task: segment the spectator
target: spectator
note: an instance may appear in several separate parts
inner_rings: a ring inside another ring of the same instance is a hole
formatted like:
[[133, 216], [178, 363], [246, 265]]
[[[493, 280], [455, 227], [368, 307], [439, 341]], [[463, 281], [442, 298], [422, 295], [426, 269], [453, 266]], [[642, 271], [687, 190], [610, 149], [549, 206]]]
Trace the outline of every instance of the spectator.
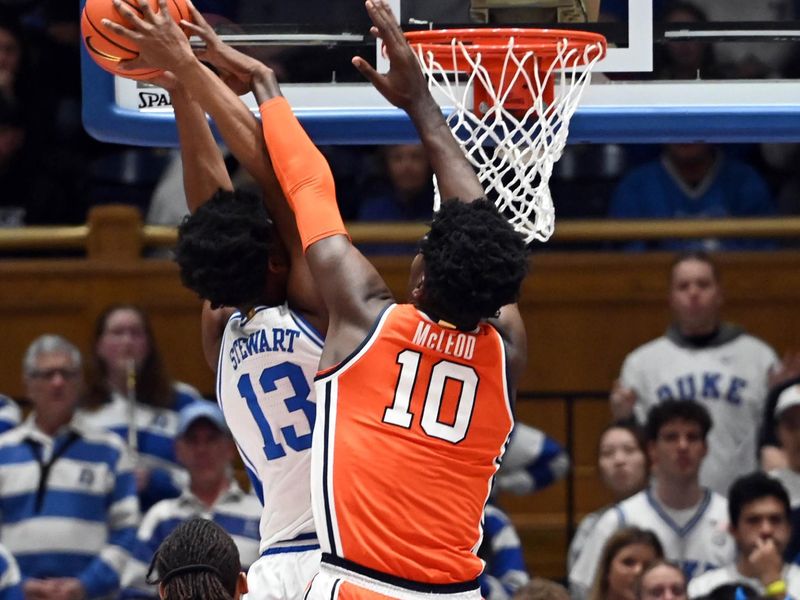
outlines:
[[646, 432], [648, 453], [655, 477], [651, 486], [613, 507], [600, 518], [569, 576], [572, 596], [582, 597], [593, 581], [603, 546], [608, 538], [623, 526], [627, 525], [650, 529], [655, 532], [664, 550], [665, 557], [678, 562], [689, 579], [706, 571], [731, 562], [734, 557], [734, 542], [727, 532], [727, 502], [724, 497], [701, 486], [698, 479], [700, 467], [707, 451], [706, 437], [712, 424], [707, 409], [691, 400], [665, 400], [651, 408], [647, 418]]
[[663, 549], [657, 537], [650, 531], [631, 526], [620, 530], [610, 537], [603, 548], [594, 581], [588, 600], [635, 600], [635, 585], [640, 575], [648, 565], [657, 559], [663, 559]]
[[[702, 79], [720, 79], [721, 73], [715, 60], [712, 44], [694, 39], [668, 42], [655, 50], [659, 53], [655, 69], [656, 76], [660, 79], [683, 79], [687, 80]], [[667, 25], [677, 23], [706, 23], [708, 19], [705, 13], [692, 3], [678, 1], [669, 4], [663, 19]]]
[[687, 600], [687, 577], [680, 567], [668, 561], [660, 560], [653, 562], [642, 574], [637, 585], [638, 591], [637, 600]]
[[74, 345], [59, 336], [45, 335], [34, 340], [24, 355], [23, 376], [27, 395], [34, 410], [23, 424], [0, 436], [0, 512], [3, 517], [0, 529], [0, 541], [15, 555], [21, 571], [25, 598], [59, 600], [104, 598], [117, 592], [120, 582], [120, 571], [133, 545], [139, 513], [130, 458], [117, 436], [89, 429], [75, 414], [82, 386], [80, 353]]
[[139, 529], [134, 557], [126, 569], [123, 584], [126, 589], [122, 598], [157, 598], [156, 590], [146, 583], [147, 567], [161, 543], [181, 523], [195, 517], [207, 518], [219, 524], [235, 541], [242, 565], [245, 570], [259, 557], [259, 521], [263, 508], [255, 496], [245, 494], [231, 476], [231, 466], [236, 453], [236, 448], [218, 405], [201, 400], [181, 410], [176, 443], [176, 449], [179, 460], [186, 468], [190, 477], [189, 488], [178, 498], [161, 501], [147, 512]]
[[561, 445], [542, 431], [517, 421], [514, 426], [506, 452], [496, 476], [493, 492], [508, 492], [516, 494], [528, 494], [542, 489], [563, 478], [569, 469], [569, 458]]
[[534, 577], [525, 585], [518, 590], [513, 597], [513, 600], [569, 600], [569, 593], [563, 585], [550, 580], [539, 577]]
[[494, 505], [488, 503], [484, 512], [484, 537], [478, 553], [485, 563], [485, 568], [479, 579], [482, 598], [486, 600], [508, 600], [530, 580], [525, 564], [520, 540], [512, 523], [506, 514]]
[[21, 577], [18, 565], [12, 554], [4, 547], [0, 545], [0, 600], [23, 600], [24, 596], [22, 591], [21, 582]]
[[159, 595], [162, 600], [182, 600], [188, 598], [201, 598], [205, 600], [239, 600], [247, 591], [247, 577], [240, 569], [240, 561], [235, 543], [225, 531], [211, 520], [193, 519], [179, 525], [164, 541], [158, 549], [150, 566], [149, 581], [158, 585]]
[[19, 407], [13, 399], [7, 396], [0, 394], [0, 434], [19, 425], [21, 418], [21, 412]]
[[430, 220], [433, 213], [433, 201], [434, 195], [432, 179], [432, 170], [424, 147], [420, 144], [407, 144], [382, 147], [380, 151], [384, 162], [386, 178], [369, 190], [361, 202], [357, 216], [359, 221], [409, 221]]
[[619, 379], [611, 393], [611, 409], [616, 418], [635, 416], [641, 423], [651, 407], [667, 399], [694, 400], [702, 403], [712, 414], [714, 425], [709, 438], [709, 456], [702, 467], [701, 483], [722, 494], [726, 493], [731, 483], [742, 472], [750, 472], [757, 468], [757, 440], [768, 389], [769, 375], [779, 362], [775, 352], [762, 341], [748, 334], [741, 327], [720, 321], [723, 296], [717, 266], [706, 253], [690, 252], [676, 257], [670, 272], [669, 303], [675, 320], [664, 335], [641, 346], [626, 357]]
[[770, 474], [780, 481], [788, 492], [791, 509], [792, 534], [785, 551], [784, 557], [791, 562], [797, 562], [800, 557], [800, 382], [785, 388], [780, 394], [775, 409], [775, 418], [777, 422], [777, 432], [781, 445], [785, 452], [787, 466], [774, 470]]
[[[137, 487], [143, 511], [162, 499], [177, 497], [188, 482], [185, 471], [178, 465], [175, 454], [174, 439], [178, 423], [177, 411], [202, 397], [195, 389], [183, 383], [171, 381], [154, 339], [152, 328], [146, 314], [138, 307], [123, 304], [109, 307], [96, 319], [89, 387], [83, 417], [94, 426], [112, 430], [124, 440], [129, 440], [129, 382], [135, 395], [137, 463], [136, 467]], [[135, 368], [134, 381], [129, 380], [131, 360]]]
[[[597, 453], [598, 471], [602, 482], [612, 495], [614, 504], [619, 503], [645, 488], [647, 484], [648, 470], [644, 433], [638, 425], [629, 421], [618, 421], [607, 426], [600, 436]], [[610, 506], [605, 506], [585, 516], [581, 521], [570, 544], [567, 559], [567, 571], [569, 572], [575, 564], [596, 523]]]
[[720, 586], [727, 584], [742, 584], [752, 587], [762, 596], [784, 599], [787, 595], [793, 598], [800, 598], [800, 566], [784, 564], [783, 554], [789, 540], [791, 531], [789, 497], [781, 483], [761, 472], [756, 472], [736, 480], [731, 487], [728, 499], [729, 503], [730, 530], [736, 543], [737, 555], [736, 561], [700, 575], [689, 582], [688, 593], [690, 598], [699, 598], [707, 595]]
[[[715, 218], [768, 216], [775, 212], [774, 203], [766, 183], [752, 167], [726, 155], [714, 145], [696, 143], [666, 144], [660, 159], [640, 166], [623, 178], [614, 193], [609, 214], [615, 218]], [[666, 240], [657, 244], [658, 248], [677, 250], [703, 248], [707, 250], [722, 249], [749, 249], [763, 247], [764, 242], [730, 239], [725, 240], [707, 239], [703, 240]], [[638, 251], [647, 248], [644, 242], [634, 242], [627, 247]]]

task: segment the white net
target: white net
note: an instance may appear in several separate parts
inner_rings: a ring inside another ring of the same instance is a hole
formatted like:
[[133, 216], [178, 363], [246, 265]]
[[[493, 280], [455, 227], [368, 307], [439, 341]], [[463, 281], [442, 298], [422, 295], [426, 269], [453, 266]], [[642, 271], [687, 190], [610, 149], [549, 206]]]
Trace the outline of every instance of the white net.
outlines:
[[[568, 124], [577, 107], [584, 88], [590, 80], [591, 67], [605, 54], [602, 43], [572, 43], [566, 38], [555, 41], [555, 58], [540, 59], [533, 51], [517, 47], [512, 36], [507, 42], [499, 80], [490, 76], [480, 53], [454, 38], [448, 46], [452, 56], [445, 60], [437, 60], [433, 53], [417, 46], [418, 57], [431, 89], [444, 95], [455, 106], [447, 122], [470, 162], [476, 169], [487, 196], [492, 199], [516, 230], [525, 236], [526, 242], [534, 240], [547, 241], [554, 231], [554, 208], [548, 185], [554, 164], [561, 156], [568, 136]], [[525, 89], [524, 112], [506, 107], [510, 95], [520, 89]], [[472, 107], [476, 88], [484, 92], [481, 106]], [[453, 72], [453, 66], [466, 64], [470, 67], [467, 73]], [[438, 210], [441, 201], [434, 177], [435, 194], [434, 210]], [[547, 101], [547, 89], [552, 90], [554, 85], [553, 101]]]

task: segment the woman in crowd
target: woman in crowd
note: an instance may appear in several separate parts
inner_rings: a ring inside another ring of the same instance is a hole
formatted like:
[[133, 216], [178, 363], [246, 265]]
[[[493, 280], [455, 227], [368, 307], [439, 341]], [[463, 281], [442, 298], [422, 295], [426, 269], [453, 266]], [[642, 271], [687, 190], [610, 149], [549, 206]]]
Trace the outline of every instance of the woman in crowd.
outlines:
[[[635, 423], [627, 421], [618, 421], [607, 426], [600, 435], [597, 453], [600, 478], [605, 487], [612, 493], [613, 503], [619, 502], [642, 490], [647, 485], [648, 475], [648, 466], [643, 432]], [[586, 516], [580, 523], [570, 545], [568, 556], [568, 572], [572, 569], [595, 523], [610, 506], [606, 506]]]
[[594, 584], [587, 600], [636, 600], [636, 584], [640, 576], [650, 564], [663, 557], [662, 547], [657, 537], [650, 531], [632, 527], [622, 529], [613, 535], [604, 546]]
[[[177, 496], [186, 483], [186, 476], [175, 457], [174, 442], [178, 421], [178, 410], [201, 398], [197, 390], [183, 383], [172, 381], [160, 356], [147, 315], [140, 308], [130, 305], [114, 305], [107, 309], [96, 319], [90, 368], [88, 393], [82, 413], [85, 420], [94, 426], [112, 430], [123, 438], [135, 452], [137, 463], [137, 484], [143, 512], [159, 500]], [[129, 425], [133, 422], [136, 430], [132, 432]]]
[[636, 586], [636, 600], [687, 600], [687, 580], [682, 570], [676, 564], [663, 560], [656, 560], [643, 570]]

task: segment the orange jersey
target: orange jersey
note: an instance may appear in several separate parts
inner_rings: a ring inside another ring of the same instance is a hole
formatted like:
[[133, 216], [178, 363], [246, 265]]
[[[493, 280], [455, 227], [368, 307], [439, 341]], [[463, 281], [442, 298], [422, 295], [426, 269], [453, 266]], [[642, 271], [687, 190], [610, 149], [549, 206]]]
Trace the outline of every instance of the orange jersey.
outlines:
[[472, 333], [443, 328], [410, 305], [392, 305], [383, 312], [370, 335], [346, 361], [316, 376], [318, 408], [312, 453], [312, 497], [316, 527], [323, 551], [339, 562], [353, 563], [370, 571], [424, 584], [443, 585], [472, 582], [484, 568], [476, 553], [482, 538], [482, 513], [513, 423], [503, 341], [494, 326], [483, 324]]

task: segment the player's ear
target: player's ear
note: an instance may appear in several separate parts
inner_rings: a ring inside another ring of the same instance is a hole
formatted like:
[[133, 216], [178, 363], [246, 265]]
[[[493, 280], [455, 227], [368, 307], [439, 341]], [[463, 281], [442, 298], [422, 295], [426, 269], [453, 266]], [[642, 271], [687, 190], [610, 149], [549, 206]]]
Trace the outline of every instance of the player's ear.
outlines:
[[235, 597], [238, 598], [248, 593], [247, 575], [243, 572], [240, 572], [237, 578], [236, 587], [236, 592]]
[[422, 299], [424, 291], [424, 275], [422, 275], [416, 284], [411, 291], [411, 296], [410, 300], [416, 304]]

